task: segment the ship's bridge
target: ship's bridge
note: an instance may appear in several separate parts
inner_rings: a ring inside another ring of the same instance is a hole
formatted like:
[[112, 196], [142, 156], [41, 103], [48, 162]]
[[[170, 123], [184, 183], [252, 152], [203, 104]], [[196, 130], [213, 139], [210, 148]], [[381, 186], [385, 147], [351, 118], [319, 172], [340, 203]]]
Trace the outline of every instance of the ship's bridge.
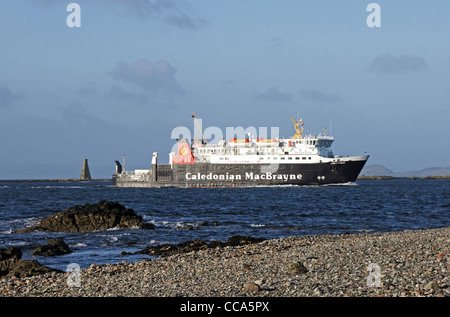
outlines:
[[317, 147], [322, 147], [327, 148], [331, 147], [332, 144], [334, 140], [335, 139], [331, 136], [319, 136], [317, 139]]

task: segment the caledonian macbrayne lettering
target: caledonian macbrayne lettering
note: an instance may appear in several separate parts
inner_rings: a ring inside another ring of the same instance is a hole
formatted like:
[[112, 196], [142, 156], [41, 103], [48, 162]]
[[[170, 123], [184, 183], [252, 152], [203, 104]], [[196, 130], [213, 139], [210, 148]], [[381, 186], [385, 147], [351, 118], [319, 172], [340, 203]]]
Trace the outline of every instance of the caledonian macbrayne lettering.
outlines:
[[185, 176], [186, 180], [229, 180], [229, 181], [246, 179], [244, 180], [275, 180], [287, 182], [289, 180], [302, 180], [302, 174], [274, 174], [270, 172], [262, 173], [258, 174], [253, 172], [247, 172], [243, 175], [239, 174], [232, 174], [228, 173], [222, 174], [215, 174], [211, 172], [206, 174], [202, 173], [192, 173], [188, 172]]

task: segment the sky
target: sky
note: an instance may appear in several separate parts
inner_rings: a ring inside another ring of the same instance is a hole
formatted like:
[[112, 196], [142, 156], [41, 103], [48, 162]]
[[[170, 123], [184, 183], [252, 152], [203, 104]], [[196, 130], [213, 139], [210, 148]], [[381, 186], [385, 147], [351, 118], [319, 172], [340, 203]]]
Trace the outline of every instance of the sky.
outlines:
[[[322, 133], [325, 127], [336, 138], [332, 148], [336, 155], [360, 155], [367, 151], [371, 156], [367, 164], [381, 164], [396, 172], [450, 166], [450, 0], [423, 1], [303, 0], [34, 0], [9, 1], [1, 0], [0, 8], [0, 179], [79, 178], [84, 158], [88, 158], [92, 178], [109, 178], [115, 171], [114, 161], [126, 157], [126, 170], [149, 168], [153, 152], [159, 152], [159, 163], [166, 163], [179, 131], [193, 130], [192, 112], [202, 119], [202, 128], [216, 127], [225, 133], [227, 127], [279, 128], [280, 137], [291, 137], [295, 132], [291, 118], [303, 119], [305, 132]], [[367, 10], [370, 3], [376, 3], [379, 7]]]

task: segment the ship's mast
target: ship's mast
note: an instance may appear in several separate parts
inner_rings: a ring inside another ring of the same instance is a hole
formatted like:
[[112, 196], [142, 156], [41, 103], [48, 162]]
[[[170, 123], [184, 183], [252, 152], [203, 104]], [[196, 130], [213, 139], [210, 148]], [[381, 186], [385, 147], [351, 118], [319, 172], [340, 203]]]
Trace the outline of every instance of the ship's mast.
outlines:
[[303, 126], [303, 123], [302, 119], [301, 119], [297, 121], [293, 117], [292, 120], [294, 124], [296, 132], [296, 134], [291, 138], [294, 139], [301, 139], [303, 138], [302, 134], [304, 130], [303, 131], [303, 127], [302, 127], [300, 131], [299, 126]]
[[196, 117], [196, 113], [194, 112], [192, 116], [193, 117], [196, 124], [197, 124], [197, 128], [194, 127], [194, 140], [193, 138], [194, 142], [197, 138], [196, 139], [197, 131], [198, 130], [199, 130], [201, 135], [205, 145], [206, 144], [208, 143], [206, 141], [203, 134], [202, 129]]

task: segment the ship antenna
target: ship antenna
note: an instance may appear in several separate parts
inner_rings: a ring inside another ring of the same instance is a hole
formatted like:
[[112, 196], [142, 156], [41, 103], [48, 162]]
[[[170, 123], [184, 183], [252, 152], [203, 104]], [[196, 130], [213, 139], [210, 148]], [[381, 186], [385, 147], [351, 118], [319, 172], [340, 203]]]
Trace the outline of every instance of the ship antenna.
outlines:
[[[192, 116], [197, 124], [198, 130], [200, 130], [200, 132], [202, 136], [202, 138], [206, 145], [207, 143], [205, 139], [201, 128], [196, 117], [196, 113], [194, 112]], [[195, 136], [197, 128], [196, 130], [195, 128], [194, 133], [194, 140], [196, 139]]]
[[332, 124], [331, 121], [332, 123], [331, 117], [330, 115], [330, 136], [332, 136]]

